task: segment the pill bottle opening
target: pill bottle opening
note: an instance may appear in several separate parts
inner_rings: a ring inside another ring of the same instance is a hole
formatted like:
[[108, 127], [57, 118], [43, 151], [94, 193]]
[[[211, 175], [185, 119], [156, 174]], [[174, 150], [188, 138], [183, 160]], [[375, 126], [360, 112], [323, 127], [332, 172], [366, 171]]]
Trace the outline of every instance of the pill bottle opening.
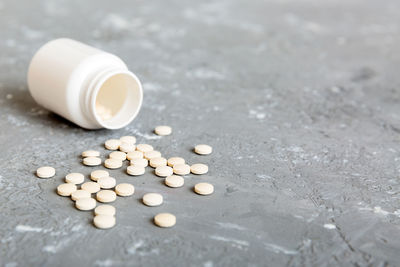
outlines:
[[93, 104], [93, 108], [96, 121], [104, 128], [113, 129], [121, 128], [127, 125], [135, 118], [139, 111], [142, 103], [142, 89], [139, 79], [132, 73], [128, 71], [120, 73], [115, 74], [115, 73], [108, 75], [99, 83], [96, 89], [97, 90], [95, 99]]

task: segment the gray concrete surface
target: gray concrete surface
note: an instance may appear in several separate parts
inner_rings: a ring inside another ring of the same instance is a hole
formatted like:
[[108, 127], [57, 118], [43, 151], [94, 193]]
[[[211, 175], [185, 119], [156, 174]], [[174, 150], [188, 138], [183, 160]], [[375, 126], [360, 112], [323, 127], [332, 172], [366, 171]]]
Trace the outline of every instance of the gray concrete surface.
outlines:
[[[295, 0], [276, 1], [246, 0], [194, 1], [105, 1], [22, 1], [0, 0], [0, 265], [5, 266], [366, 266], [398, 266], [400, 261], [400, 143], [400, 77], [399, 73], [400, 55], [399, 2], [394, 0], [383, 1]], [[47, 41], [62, 36], [70, 37], [112, 52], [122, 57], [144, 83], [145, 96], [143, 108], [138, 118], [125, 129], [90, 131], [81, 129], [36, 105], [27, 90], [25, 77], [29, 61], [35, 50]], [[106, 156], [102, 144], [107, 138], [134, 134], [139, 141], [152, 144], [167, 156], [181, 155], [191, 163], [202, 162], [210, 165], [209, 175], [187, 176], [185, 188], [169, 189], [149, 171], [142, 177], [129, 177], [121, 170], [111, 171], [119, 182], [132, 182], [137, 189], [134, 197], [116, 200], [117, 226], [107, 232], [92, 227], [92, 213], [77, 211], [70, 200], [57, 195], [54, 190], [66, 174], [73, 171], [88, 174], [93, 169], [80, 164], [79, 153], [88, 148], [99, 149]], [[151, 224], [152, 217], [159, 212], [171, 212], [177, 215], [177, 225], [171, 229], [161, 229]], [[140, 203], [141, 195], [150, 191], [163, 193], [166, 202], [160, 207], [148, 208]], [[215, 185], [215, 194], [205, 198], [194, 194], [190, 188], [199, 181], [209, 181]], [[42, 180], [33, 176], [36, 168], [43, 165], [55, 166], [57, 174], [53, 179]], [[215, 152], [209, 157], [196, 156], [190, 149], [197, 143], [212, 144]], [[151, 131], [158, 124], [170, 124], [175, 131], [172, 136], [157, 139]]]

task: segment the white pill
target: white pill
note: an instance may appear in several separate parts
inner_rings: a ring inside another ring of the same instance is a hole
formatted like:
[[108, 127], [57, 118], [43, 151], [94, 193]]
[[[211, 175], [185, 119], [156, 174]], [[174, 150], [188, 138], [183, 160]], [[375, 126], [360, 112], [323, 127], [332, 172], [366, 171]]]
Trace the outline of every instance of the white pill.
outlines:
[[122, 196], [130, 196], [134, 194], [134, 186], [132, 184], [126, 183], [120, 183], [122, 184], [118, 184], [115, 188], [115, 191], [117, 195]]
[[148, 193], [144, 195], [142, 199], [143, 203], [148, 206], [158, 206], [162, 204], [163, 202], [163, 198], [161, 194], [155, 193]]
[[95, 215], [103, 215], [114, 216], [116, 212], [116, 210], [114, 206], [107, 204], [104, 204], [97, 206], [94, 211]]
[[191, 167], [187, 164], [175, 164], [173, 167], [173, 172], [178, 175], [186, 175], [190, 173], [191, 171]]
[[155, 169], [155, 173], [156, 175], [161, 177], [165, 177], [169, 176], [173, 174], [173, 169], [171, 167], [167, 166], [160, 166]]
[[36, 173], [39, 178], [49, 178], [54, 176], [55, 174], [55, 169], [53, 167], [45, 166], [37, 169]]
[[196, 145], [194, 149], [195, 153], [199, 154], [200, 155], [207, 155], [212, 153], [212, 147], [208, 145], [202, 144], [198, 145]]
[[204, 174], [208, 172], [208, 166], [204, 164], [200, 164], [201, 163], [197, 164], [193, 164], [190, 168], [192, 173], [195, 174]]
[[146, 159], [140, 158], [142, 159], [133, 159], [130, 161], [130, 165], [136, 166], [147, 167], [148, 165], [148, 160]]
[[114, 216], [104, 215], [96, 215], [93, 220], [93, 223], [97, 228], [102, 229], [108, 229], [113, 227], [116, 223], [116, 219]]
[[126, 153], [121, 151], [115, 151], [109, 154], [109, 158], [114, 159], [116, 159], [122, 161], [126, 160]]
[[96, 200], [94, 198], [88, 197], [90, 198], [84, 198], [78, 199], [75, 203], [75, 205], [77, 209], [85, 211], [94, 209], [96, 206]]
[[144, 158], [148, 160], [152, 160], [150, 159], [155, 158], [161, 157], [161, 153], [158, 151], [153, 150], [151, 151], [145, 152], [144, 154]]
[[100, 185], [96, 182], [87, 182], [81, 185], [81, 189], [86, 191], [90, 193], [95, 193], [99, 191], [100, 189]]
[[99, 151], [91, 150], [87, 150], [83, 152], [82, 153], [82, 157], [98, 157], [100, 156], [100, 152]]
[[175, 225], [176, 223], [176, 218], [173, 214], [167, 213], [159, 213], [161, 214], [157, 214], [154, 218], [154, 222], [157, 226], [162, 227], [171, 227]]
[[136, 176], [143, 175], [145, 172], [145, 167], [133, 165], [132, 166], [128, 166], [127, 169], [127, 174], [134, 176]]
[[176, 164], [185, 164], [185, 160], [183, 158], [179, 157], [172, 157], [168, 159], [168, 166], [172, 167]]
[[119, 146], [119, 150], [123, 152], [127, 152], [126, 153], [135, 151], [136, 147], [134, 144], [124, 143], [123, 143]]
[[170, 135], [172, 132], [172, 128], [169, 126], [157, 126], [154, 131], [157, 135], [163, 136]]
[[63, 183], [65, 184], [60, 184], [57, 188], [57, 193], [61, 196], [69, 196], [74, 192], [78, 189], [77, 188], [75, 184], [67, 183]]
[[167, 160], [165, 158], [161, 157], [156, 157], [158, 158], [152, 158], [149, 163], [150, 166], [154, 168], [161, 166], [166, 166], [167, 164]]
[[109, 172], [108, 172], [104, 170], [94, 170], [96, 171], [92, 171], [90, 175], [91, 180], [96, 181], [101, 178], [108, 177], [109, 177]]
[[117, 150], [122, 142], [120, 140], [114, 139], [110, 139], [105, 142], [105, 148], [109, 150]]
[[171, 176], [166, 177], [164, 182], [165, 182], [166, 185], [173, 188], [182, 187], [184, 184], [184, 178], [180, 176], [175, 175], [171, 175]]
[[208, 195], [213, 193], [214, 191], [214, 186], [212, 184], [208, 183], [199, 183], [194, 186], [194, 190], [197, 194], [204, 195]]
[[129, 160], [138, 159], [142, 159], [144, 155], [143, 152], [139, 151], [135, 151], [131, 152], [128, 152], [126, 156], [127, 159]]
[[82, 198], [90, 198], [91, 196], [91, 194], [87, 191], [80, 189], [81, 190], [77, 190], [71, 194], [71, 199], [75, 201]]
[[136, 146], [136, 150], [139, 151], [143, 152], [143, 153], [151, 151], [154, 149], [151, 145], [145, 144], [139, 144]]
[[83, 164], [87, 166], [96, 166], [101, 164], [101, 158], [97, 157], [85, 157], [87, 158], [83, 158]]
[[67, 175], [66, 174], [65, 181], [68, 183], [76, 184], [80, 184], [84, 182], [84, 175], [80, 173], [71, 173]]
[[97, 182], [103, 190], [104, 189], [110, 189], [114, 187], [115, 187], [116, 183], [116, 180], [112, 177], [104, 177], [99, 179], [98, 178]]
[[107, 168], [112, 169], [116, 169], [122, 167], [123, 163], [121, 160], [110, 158], [111, 159], [106, 159], [104, 163], [104, 166]]
[[136, 142], [136, 138], [133, 136], [124, 136], [120, 138], [120, 140], [122, 143], [126, 143], [134, 145]]
[[114, 191], [110, 190], [102, 190], [96, 193], [96, 199], [100, 202], [106, 203], [115, 201], [116, 199], [116, 193]]

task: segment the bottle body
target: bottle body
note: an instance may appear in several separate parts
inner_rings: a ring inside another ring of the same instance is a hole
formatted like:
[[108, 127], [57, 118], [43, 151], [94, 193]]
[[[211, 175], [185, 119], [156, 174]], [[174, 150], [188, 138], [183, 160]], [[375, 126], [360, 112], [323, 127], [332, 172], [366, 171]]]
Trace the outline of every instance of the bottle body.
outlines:
[[134, 119], [140, 109], [143, 95], [141, 84], [137, 77], [130, 72], [122, 60], [116, 56], [111, 54], [70, 39], [56, 39], [42, 46], [34, 56], [28, 69], [28, 86], [32, 96], [39, 104], [65, 118], [86, 129], [94, 129], [103, 128], [116, 129], [124, 127]]

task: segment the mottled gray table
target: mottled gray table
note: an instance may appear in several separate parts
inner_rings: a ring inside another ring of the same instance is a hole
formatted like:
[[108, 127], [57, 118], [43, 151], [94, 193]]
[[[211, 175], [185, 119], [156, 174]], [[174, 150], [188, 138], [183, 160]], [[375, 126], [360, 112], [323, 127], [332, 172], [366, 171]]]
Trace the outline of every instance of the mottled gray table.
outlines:
[[[336, 266], [394, 266], [400, 264], [400, 77], [399, 73], [400, 53], [399, 2], [395, 0], [380, 1], [298, 0], [273, 1], [249, 0], [195, 1], [77, 1], [26, 1], [0, 0], [0, 265], [5, 266], [261, 266]], [[122, 57], [143, 82], [145, 95], [143, 107], [137, 119], [126, 128], [115, 131], [89, 131], [81, 129], [36, 105], [26, 89], [26, 73], [29, 61], [35, 50], [47, 41], [62, 36], [73, 38], [117, 54]], [[75, 210], [71, 200], [57, 195], [55, 189], [71, 171], [89, 174], [92, 168], [81, 165], [79, 155], [84, 149], [93, 148], [106, 153], [102, 145], [105, 139], [134, 134], [140, 142], [150, 143], [167, 156], [181, 155], [191, 163], [202, 162], [209, 164], [210, 170], [206, 176], [186, 176], [184, 188], [169, 189], [151, 171], [138, 178], [127, 176], [122, 168], [111, 173], [120, 182], [132, 182], [136, 188], [135, 196], [116, 200], [117, 226], [110, 230], [98, 230], [92, 226], [92, 213]], [[177, 214], [177, 225], [170, 229], [157, 228], [152, 222], [153, 215], [166, 211]], [[151, 208], [141, 205], [140, 198], [146, 192], [161, 192], [166, 200], [162, 206]], [[215, 193], [207, 198], [192, 193], [192, 186], [199, 181], [209, 181], [215, 185]], [[35, 178], [34, 171], [44, 164], [57, 168], [57, 175], [49, 180]], [[191, 150], [196, 143], [212, 144], [215, 153], [208, 157], [197, 156]], [[174, 130], [173, 136], [158, 138], [151, 132], [155, 125], [170, 124]]]

